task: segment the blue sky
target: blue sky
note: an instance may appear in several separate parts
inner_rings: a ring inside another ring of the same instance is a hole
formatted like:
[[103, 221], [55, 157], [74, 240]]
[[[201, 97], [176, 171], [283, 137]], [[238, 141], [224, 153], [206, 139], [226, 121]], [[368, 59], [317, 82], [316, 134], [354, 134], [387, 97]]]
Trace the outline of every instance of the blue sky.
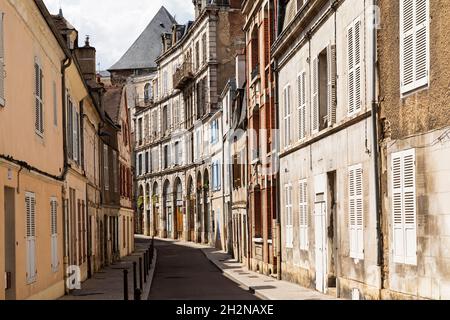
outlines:
[[192, 20], [194, 10], [192, 0], [78, 0], [44, 0], [50, 12], [54, 14], [58, 12], [60, 6], [62, 7], [64, 15], [68, 21], [78, 29], [80, 37], [80, 44], [84, 43], [84, 39], [86, 35], [90, 35], [91, 39], [91, 45], [97, 48], [97, 62], [99, 62], [102, 70], [109, 68], [120, 58], [136, 39], [145, 28], [162, 5], [164, 5], [169, 12], [176, 17], [177, 21], [183, 24], [188, 20]]

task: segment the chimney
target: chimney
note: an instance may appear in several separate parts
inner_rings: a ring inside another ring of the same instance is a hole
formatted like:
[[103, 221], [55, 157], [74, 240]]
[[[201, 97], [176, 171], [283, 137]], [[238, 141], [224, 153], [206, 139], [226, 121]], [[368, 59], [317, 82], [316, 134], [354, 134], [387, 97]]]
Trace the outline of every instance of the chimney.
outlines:
[[75, 49], [75, 55], [80, 66], [84, 78], [88, 83], [92, 82], [96, 83], [96, 49], [90, 46], [90, 40], [89, 36], [86, 36], [85, 44], [84, 47], [80, 47]]

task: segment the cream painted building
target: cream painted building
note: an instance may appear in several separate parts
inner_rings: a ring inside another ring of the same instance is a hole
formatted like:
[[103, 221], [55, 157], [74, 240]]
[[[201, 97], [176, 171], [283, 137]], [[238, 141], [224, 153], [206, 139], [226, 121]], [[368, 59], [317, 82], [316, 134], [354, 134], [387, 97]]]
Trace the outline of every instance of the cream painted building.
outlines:
[[63, 102], [61, 82], [62, 76], [61, 71], [69, 53], [63, 50], [64, 43], [52, 23], [50, 15], [41, 1], [23, 1], [1, 0], [0, 5], [1, 58], [0, 99], [0, 256], [0, 299], [54, 299], [64, 295], [63, 242], [63, 209], [62, 196], [65, 167], [63, 148]]
[[277, 62], [278, 79], [277, 83], [278, 93], [281, 146], [280, 155], [280, 209], [282, 233], [282, 278], [344, 298], [378, 298], [381, 286], [380, 239], [378, 225], [380, 217], [377, 212], [374, 167], [378, 152], [373, 143], [371, 108], [373, 83], [372, 78], [373, 55], [370, 1], [348, 0], [332, 2], [324, 0], [306, 1], [291, 1], [287, 3], [283, 30], [274, 45], [272, 52]]

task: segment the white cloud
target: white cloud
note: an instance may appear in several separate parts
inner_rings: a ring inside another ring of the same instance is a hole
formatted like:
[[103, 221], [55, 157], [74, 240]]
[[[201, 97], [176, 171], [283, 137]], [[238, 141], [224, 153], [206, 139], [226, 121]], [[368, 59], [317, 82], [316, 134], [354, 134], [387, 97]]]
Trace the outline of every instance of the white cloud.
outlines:
[[80, 40], [80, 45], [83, 43], [85, 35], [89, 35], [91, 39], [91, 45], [96, 47], [97, 51], [97, 60], [100, 64], [102, 69], [106, 69], [113, 65], [126, 51], [137, 38], [160, 8], [163, 4], [171, 14], [175, 16], [178, 23], [184, 24], [188, 20], [192, 20], [194, 8], [191, 0], [74, 0], [44, 0], [50, 12], [55, 15], [58, 11], [61, 4], [64, 16], [79, 32]]

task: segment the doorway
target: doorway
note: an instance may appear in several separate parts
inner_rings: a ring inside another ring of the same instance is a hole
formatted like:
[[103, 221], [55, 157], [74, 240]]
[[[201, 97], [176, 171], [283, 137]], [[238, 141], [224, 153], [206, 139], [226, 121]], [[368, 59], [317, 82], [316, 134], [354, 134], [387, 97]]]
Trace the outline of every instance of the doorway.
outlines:
[[16, 248], [15, 221], [15, 189], [6, 187], [4, 189], [4, 205], [5, 219], [4, 223], [5, 229], [5, 278], [6, 281], [5, 286], [5, 300], [16, 300], [16, 285], [15, 287], [16, 279], [15, 271], [16, 269]]
[[315, 248], [316, 282], [316, 290], [325, 293], [326, 291], [327, 260], [326, 232], [326, 202], [324, 201], [322, 202], [316, 202], [315, 207], [314, 215], [315, 223]]

